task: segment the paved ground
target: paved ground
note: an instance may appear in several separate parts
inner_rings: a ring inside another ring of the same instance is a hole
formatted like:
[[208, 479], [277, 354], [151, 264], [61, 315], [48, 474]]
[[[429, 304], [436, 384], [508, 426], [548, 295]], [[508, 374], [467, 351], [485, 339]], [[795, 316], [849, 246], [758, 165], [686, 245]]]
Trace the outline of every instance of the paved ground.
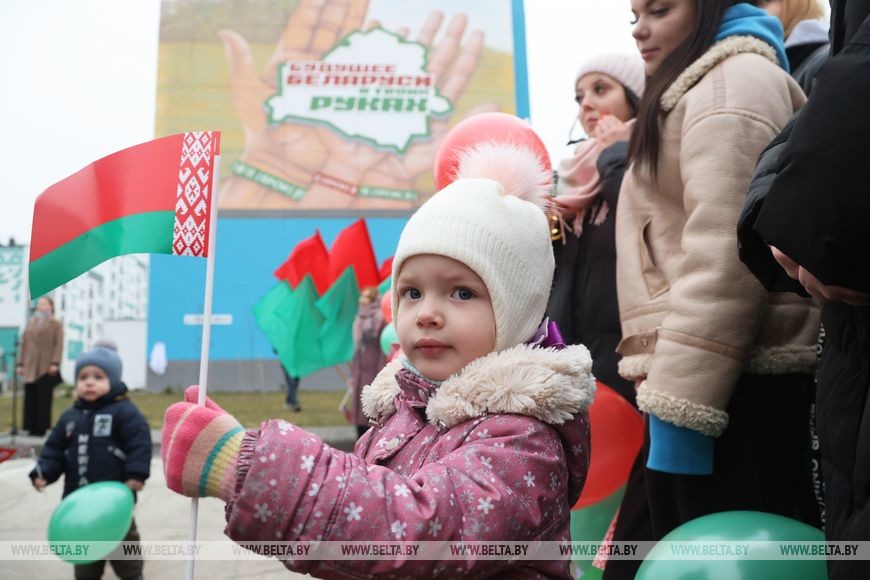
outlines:
[[[31, 459], [14, 459], [0, 464], [0, 541], [44, 540], [51, 515], [61, 499], [62, 481], [47, 487], [45, 493], [38, 493], [31, 487], [27, 475], [34, 465]], [[188, 536], [190, 501], [166, 489], [161, 460], [156, 456], [152, 461], [152, 474], [140, 496], [134, 514], [143, 540], [183, 540]], [[201, 579], [257, 578], [263, 580], [276, 579], [310, 578], [304, 575], [290, 572], [274, 559], [263, 558], [262, 561], [199, 561], [195, 567], [195, 577]], [[73, 577], [72, 566], [58, 559], [53, 561], [0, 561], [0, 577], [8, 579], [38, 578], [42, 580], [69, 579]], [[198, 528], [198, 540], [226, 539], [222, 532], [224, 525], [223, 501], [207, 498], [199, 501]], [[184, 579], [186, 575], [186, 561], [146, 561], [144, 573], [148, 578]], [[117, 578], [108, 565], [103, 578]]]
[[[0, 541], [40, 541], [46, 538], [48, 521], [61, 499], [62, 480], [50, 485], [43, 494], [37, 493], [31, 486], [27, 475], [35, 463], [29, 457], [31, 447], [39, 452], [43, 438], [15, 437], [14, 446], [21, 450], [16, 458], [0, 464]], [[155, 453], [151, 466], [151, 477], [139, 497], [135, 517], [143, 540], [183, 540], [188, 536], [190, 501], [166, 489], [158, 447], [155, 443]], [[263, 558], [262, 561], [201, 561], [196, 564], [196, 578], [212, 580], [235, 578], [256, 578], [260, 580], [304, 578], [310, 577], [290, 572], [274, 559]], [[57, 559], [56, 561], [0, 561], [0, 578], [8, 579], [38, 578], [42, 580], [69, 579], [73, 577], [72, 566]], [[223, 502], [209, 497], [199, 501], [198, 540], [213, 540], [226, 539], [222, 532], [224, 525]], [[144, 574], [150, 578], [185, 579], [187, 564], [183, 561], [157, 561], [146, 562]], [[356, 434], [354, 427], [311, 429], [329, 443], [344, 448], [351, 447]], [[11, 446], [12, 440], [8, 434], [0, 434], [0, 446]], [[108, 565], [103, 578], [117, 578]], [[160, 442], [160, 432], [151, 433], [156, 444]]]

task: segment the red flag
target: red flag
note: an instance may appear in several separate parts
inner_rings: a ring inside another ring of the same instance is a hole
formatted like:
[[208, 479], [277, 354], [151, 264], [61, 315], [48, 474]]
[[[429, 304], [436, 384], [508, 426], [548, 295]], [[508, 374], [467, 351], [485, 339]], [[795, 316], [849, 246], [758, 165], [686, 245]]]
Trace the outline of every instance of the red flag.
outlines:
[[340, 232], [330, 249], [329, 274], [331, 282], [337, 280], [348, 266], [353, 266], [360, 289], [370, 286], [377, 286], [380, 280], [377, 264], [367, 228], [364, 220], [360, 219]]
[[12, 448], [0, 447], [0, 463], [10, 459], [16, 454], [17, 450]]
[[65, 283], [110, 258], [128, 253], [161, 253], [204, 257], [207, 252], [209, 233], [209, 210], [212, 199], [214, 158], [219, 154], [219, 132], [190, 132], [157, 139], [114, 153], [96, 161], [41, 193], [35, 202], [30, 253], [30, 296], [37, 297]]
[[383, 281], [391, 277], [393, 260], [393, 255], [383, 262], [380, 268], [379, 273], [379, 280]]
[[318, 293], [322, 295], [328, 288], [333, 280], [330, 276], [329, 263], [330, 258], [319, 231], [316, 231], [314, 235], [297, 244], [286, 261], [274, 271], [274, 276], [280, 280], [285, 280], [295, 289], [307, 273], [311, 275]]

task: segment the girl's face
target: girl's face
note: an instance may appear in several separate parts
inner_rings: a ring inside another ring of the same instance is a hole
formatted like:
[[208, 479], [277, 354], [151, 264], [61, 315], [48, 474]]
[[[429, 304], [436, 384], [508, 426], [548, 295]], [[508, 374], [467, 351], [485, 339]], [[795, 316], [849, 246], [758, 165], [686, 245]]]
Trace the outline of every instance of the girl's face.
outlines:
[[395, 316], [396, 328], [402, 350], [414, 366], [427, 378], [441, 381], [458, 372], [472, 361], [495, 350], [495, 319], [491, 299], [486, 286], [479, 276], [463, 263], [443, 256], [426, 254], [409, 257], [402, 265], [394, 292], [398, 292], [398, 311]]
[[664, 60], [694, 32], [696, 12], [695, 0], [631, 0], [632, 13], [634, 14], [634, 28], [632, 33], [645, 64], [645, 71], [648, 76], [654, 75]]
[[101, 368], [94, 365], [88, 365], [80, 368], [76, 382], [76, 394], [78, 398], [88, 402], [92, 402], [109, 393], [111, 385], [108, 376]]
[[762, 0], [759, 5], [759, 7], [765, 10], [768, 14], [768, 15], [780, 18], [782, 14], [783, 4], [783, 0]]
[[620, 83], [608, 75], [597, 72], [592, 72], [578, 79], [575, 88], [575, 99], [580, 107], [578, 118], [587, 135], [592, 135], [599, 121], [603, 115], [613, 115], [624, 123], [632, 118], [631, 108], [626, 98], [625, 91]]

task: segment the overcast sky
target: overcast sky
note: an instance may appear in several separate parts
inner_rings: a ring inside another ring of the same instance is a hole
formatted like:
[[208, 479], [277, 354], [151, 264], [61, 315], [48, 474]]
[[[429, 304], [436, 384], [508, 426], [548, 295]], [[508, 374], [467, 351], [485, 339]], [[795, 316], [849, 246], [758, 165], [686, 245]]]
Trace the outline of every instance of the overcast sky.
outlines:
[[[0, 4], [0, 52], [3, 56], [3, 81], [0, 93], [0, 242], [5, 243], [11, 235], [20, 243], [29, 242], [34, 198], [45, 188], [106, 154], [153, 138], [156, 89], [159, 0], [3, 0]], [[525, 4], [532, 124], [547, 145], [555, 164], [568, 150], [564, 145], [576, 108], [573, 99], [573, 74], [583, 58], [602, 51], [634, 51], [629, 22], [631, 17], [629, 0], [527, 0]], [[406, 6], [414, 0], [394, 0]]]

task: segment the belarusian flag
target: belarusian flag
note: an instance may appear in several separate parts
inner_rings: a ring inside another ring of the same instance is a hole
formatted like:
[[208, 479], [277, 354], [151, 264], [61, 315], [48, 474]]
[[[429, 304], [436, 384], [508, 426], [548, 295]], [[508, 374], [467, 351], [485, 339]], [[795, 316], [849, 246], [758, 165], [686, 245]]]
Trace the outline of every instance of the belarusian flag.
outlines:
[[35, 204], [30, 255], [30, 297], [36, 298], [115, 256], [133, 253], [158, 253], [206, 257], [208, 247], [210, 206], [213, 200], [215, 158], [219, 153], [220, 132], [187, 132], [158, 139], [117, 152], [96, 161], [69, 177], [53, 185], [38, 196]]
[[17, 449], [10, 448], [0, 447], [0, 463], [10, 459], [17, 453]]

